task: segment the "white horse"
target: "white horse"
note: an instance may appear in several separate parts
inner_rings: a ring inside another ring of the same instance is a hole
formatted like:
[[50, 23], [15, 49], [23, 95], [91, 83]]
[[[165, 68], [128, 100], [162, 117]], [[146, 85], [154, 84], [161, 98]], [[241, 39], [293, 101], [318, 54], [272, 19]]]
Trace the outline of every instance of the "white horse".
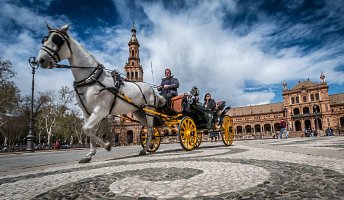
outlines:
[[[37, 58], [41, 67], [50, 69], [55, 67], [62, 66], [57, 64], [60, 60], [68, 59], [70, 66], [64, 66], [70, 68], [74, 77], [74, 87], [79, 106], [82, 110], [86, 121], [82, 128], [83, 133], [90, 137], [90, 152], [81, 159], [80, 163], [90, 162], [92, 156], [96, 154], [96, 145], [97, 143], [109, 151], [111, 150], [111, 142], [105, 142], [100, 138], [96, 136], [96, 125], [103, 119], [110, 114], [115, 115], [128, 113], [132, 112], [137, 119], [145, 126], [148, 127], [148, 136], [145, 144], [150, 144], [153, 131], [153, 115], [144, 111], [143, 107], [153, 110], [165, 104], [165, 100], [161, 95], [157, 94], [149, 84], [140, 82], [138, 83], [122, 81], [118, 73], [112, 74], [106, 71], [102, 65], [88, 52], [72, 38], [67, 34], [68, 25], [65, 25], [58, 29], [54, 29], [47, 24], [49, 35], [43, 38], [42, 45]], [[149, 149], [151, 145], [146, 145], [146, 148], [141, 150], [140, 155], [144, 155]]]

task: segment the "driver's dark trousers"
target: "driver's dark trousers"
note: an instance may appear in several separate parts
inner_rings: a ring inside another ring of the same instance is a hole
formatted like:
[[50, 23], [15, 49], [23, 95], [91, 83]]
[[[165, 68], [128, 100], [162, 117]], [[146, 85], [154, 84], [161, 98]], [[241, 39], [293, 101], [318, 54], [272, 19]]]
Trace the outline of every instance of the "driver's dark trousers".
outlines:
[[164, 104], [168, 107], [171, 107], [171, 99], [176, 96], [178, 96], [170, 93], [165, 93], [161, 95], [166, 99], [166, 104]]

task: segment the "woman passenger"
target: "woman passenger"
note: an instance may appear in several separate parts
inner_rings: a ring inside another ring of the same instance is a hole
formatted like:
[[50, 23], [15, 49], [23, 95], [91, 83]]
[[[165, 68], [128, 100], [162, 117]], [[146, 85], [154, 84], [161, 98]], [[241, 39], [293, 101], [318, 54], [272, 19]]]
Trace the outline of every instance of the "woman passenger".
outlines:
[[206, 93], [205, 97], [204, 98], [204, 102], [203, 106], [207, 108], [212, 111], [214, 111], [216, 106], [216, 104], [215, 100], [211, 98], [211, 94], [210, 93]]

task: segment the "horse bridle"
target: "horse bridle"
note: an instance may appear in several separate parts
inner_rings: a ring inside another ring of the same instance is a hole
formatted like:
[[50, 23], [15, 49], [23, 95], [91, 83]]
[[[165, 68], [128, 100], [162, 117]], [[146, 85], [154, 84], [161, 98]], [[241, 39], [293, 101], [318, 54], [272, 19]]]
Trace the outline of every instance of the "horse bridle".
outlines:
[[[42, 45], [41, 49], [44, 51], [57, 63], [61, 60], [59, 55], [59, 51], [66, 41], [68, 46], [71, 55], [72, 53], [71, 47], [69, 41], [69, 37], [67, 34], [56, 29], [50, 29], [49, 32], [48, 36], [46, 36], [42, 39]], [[52, 33], [55, 33], [52, 38], [52, 42], [58, 47], [56, 50], [54, 50], [44, 45], [43, 45], [45, 41], [49, 38]]]

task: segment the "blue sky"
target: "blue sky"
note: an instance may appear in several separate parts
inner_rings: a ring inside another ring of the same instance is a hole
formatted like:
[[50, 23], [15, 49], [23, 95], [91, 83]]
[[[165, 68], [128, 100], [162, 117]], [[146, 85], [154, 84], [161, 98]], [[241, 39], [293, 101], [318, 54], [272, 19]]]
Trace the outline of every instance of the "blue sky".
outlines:
[[[154, 84], [159, 83], [165, 68], [169, 67], [181, 83], [180, 93], [189, 91], [194, 84], [200, 89], [202, 95], [209, 91], [216, 100], [226, 100], [230, 106], [243, 106], [282, 101], [282, 84], [285, 79], [290, 89], [300, 80], [308, 80], [318, 82], [321, 71], [326, 75], [326, 80], [330, 87], [330, 94], [344, 92], [344, 0], [293, 1], [289, 0], [272, 1], [197, 0], [152, 0], [148, 1], [120, 0], [22, 0], [3, 0], [0, 6], [0, 57], [11, 60], [18, 75], [14, 80], [23, 94], [30, 94], [31, 72], [27, 59], [32, 56], [37, 56], [42, 37], [47, 34], [46, 21], [55, 28], [69, 23], [70, 34], [108, 68], [122, 71], [128, 56], [128, 43], [131, 36], [130, 30], [134, 20], [137, 31], [137, 37], [140, 43], [140, 53], [141, 63], [144, 69], [144, 81], [152, 83], [153, 79], [150, 68], [152, 63], [154, 74]], [[38, 69], [36, 76], [36, 91], [56, 90], [65, 85], [72, 87], [73, 78], [70, 71], [63, 69], [48, 70]]]

